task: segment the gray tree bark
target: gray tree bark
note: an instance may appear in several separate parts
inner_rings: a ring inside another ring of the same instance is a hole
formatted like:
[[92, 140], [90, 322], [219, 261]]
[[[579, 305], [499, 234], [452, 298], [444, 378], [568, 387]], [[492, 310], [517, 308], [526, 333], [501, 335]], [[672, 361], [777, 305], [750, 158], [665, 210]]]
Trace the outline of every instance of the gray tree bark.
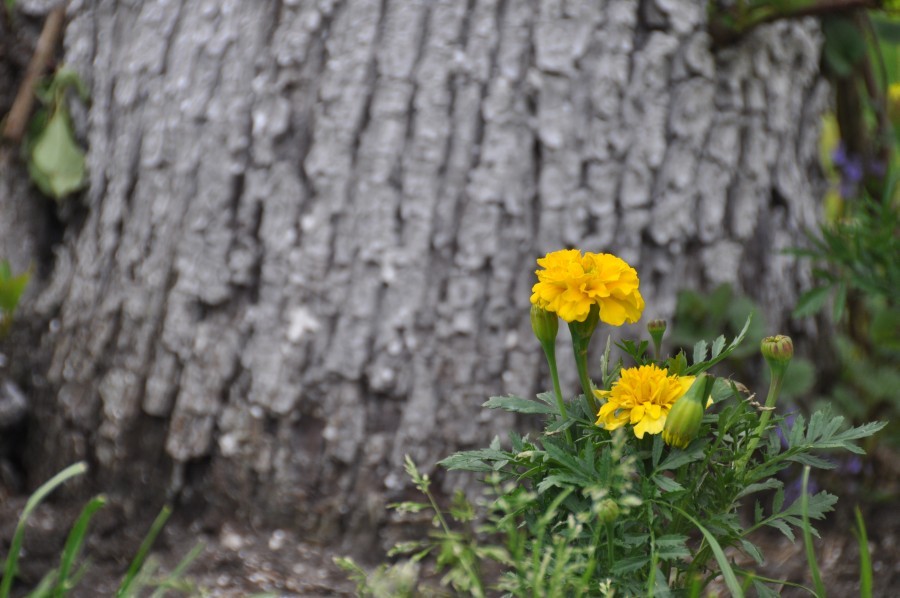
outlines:
[[[677, 290], [729, 283], [761, 301], [773, 322], [783, 322], [804, 281], [800, 267], [779, 251], [798, 242], [798, 231], [815, 223], [817, 126], [828, 94], [816, 71], [821, 38], [814, 21], [780, 22], [756, 31], [732, 48], [713, 50], [705, 28], [705, 3], [694, 0], [267, 0], [84, 0], [70, 3], [64, 61], [84, 76], [93, 103], [79, 120], [89, 155], [90, 179], [81, 218], [69, 222], [49, 276], [37, 282], [27, 316], [50, 322], [39, 342], [49, 351], [45, 382], [34, 396], [30, 455], [39, 478], [76, 459], [90, 459], [104, 485], [155, 499], [168, 493], [329, 537], [373, 531], [384, 518], [384, 505], [403, 488], [402, 458], [407, 452], [426, 466], [455, 449], [475, 445], [511, 425], [511, 419], [479, 409], [487, 395], [535, 392], [547, 384], [526, 314], [536, 257], [565, 246], [616, 253], [638, 268], [649, 317], [671, 315]], [[4, 211], [12, 198], [0, 190]]]

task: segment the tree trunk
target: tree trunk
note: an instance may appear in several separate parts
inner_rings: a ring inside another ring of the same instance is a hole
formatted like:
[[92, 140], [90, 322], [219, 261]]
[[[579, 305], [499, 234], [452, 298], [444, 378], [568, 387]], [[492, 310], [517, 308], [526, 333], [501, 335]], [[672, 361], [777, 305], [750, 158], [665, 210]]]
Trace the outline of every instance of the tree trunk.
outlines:
[[71, 3], [64, 58], [89, 83], [93, 103], [78, 122], [89, 152], [90, 184], [56, 251], [52, 273], [40, 281], [28, 317], [49, 321], [40, 343], [50, 351], [43, 392], [35, 392], [29, 452], [36, 480], [77, 459], [90, 459], [103, 487], [157, 500], [169, 495], [331, 537], [375, 530], [386, 505], [403, 489], [402, 457], [407, 452], [426, 467], [452, 450], [481, 443], [513, 420], [479, 409], [485, 397], [500, 393], [532, 394], [547, 383], [526, 314], [536, 257], [565, 246], [616, 253], [638, 268], [650, 317], [672, 315], [676, 291], [728, 282], [761, 302], [773, 322], [783, 322], [803, 280], [798, 265], [780, 253], [814, 222], [818, 122], [828, 94], [817, 73], [820, 37], [815, 21], [783, 22], [758, 30], [732, 48], [713, 50], [705, 28], [705, 3], [694, 0], [519, 1], [503, 0], [148, 0], [141, 2], [87, 0]]

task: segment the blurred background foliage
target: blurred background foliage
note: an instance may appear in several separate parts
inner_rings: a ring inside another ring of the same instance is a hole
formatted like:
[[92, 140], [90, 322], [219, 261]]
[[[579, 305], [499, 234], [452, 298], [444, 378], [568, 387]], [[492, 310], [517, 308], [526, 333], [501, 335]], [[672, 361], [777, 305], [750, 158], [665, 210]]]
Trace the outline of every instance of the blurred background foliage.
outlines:
[[[822, 69], [833, 86], [833, 110], [823, 118], [820, 151], [821, 165], [828, 185], [823, 197], [821, 227], [807, 232], [806, 242], [791, 252], [810, 262], [815, 284], [800, 298], [793, 315], [796, 320], [817, 316], [835, 324], [835, 333], [826, 346], [816, 347], [810, 359], [793, 362], [784, 394], [805, 410], [815, 410], [821, 402], [830, 402], [855, 423], [883, 419], [892, 422], [879, 439], [894, 449], [900, 449], [900, 320], [898, 301], [900, 294], [900, 132], [900, 1], [852, 3], [809, 0], [745, 0], [724, 5], [713, 3], [709, 21], [715, 43], [729, 44], [754, 27], [780, 18], [814, 15], [821, 19], [823, 32]], [[780, 331], [767, 330], [764, 317], [748, 298], [736, 295], [731, 288], [721, 287], [706, 297], [688, 290], [680, 293], [670, 342], [687, 347], [688, 339], [709, 336], [714, 331], [734, 332], [752, 310], [756, 315], [743, 353], [734, 353], [731, 366], [738, 375], [750, 374], [751, 356], [763, 335]]]

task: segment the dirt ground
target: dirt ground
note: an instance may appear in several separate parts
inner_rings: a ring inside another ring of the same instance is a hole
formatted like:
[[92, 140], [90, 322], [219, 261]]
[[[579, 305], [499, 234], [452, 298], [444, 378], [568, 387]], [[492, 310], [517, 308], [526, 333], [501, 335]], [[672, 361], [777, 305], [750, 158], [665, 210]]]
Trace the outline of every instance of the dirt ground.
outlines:
[[[174, 517], [158, 539], [154, 553], [162, 573], [170, 570], [199, 542], [206, 547], [189, 569], [187, 577], [193, 585], [192, 595], [227, 597], [262, 595], [273, 596], [353, 596], [354, 585], [333, 563], [333, 557], [347, 552], [339, 548], [318, 545], [285, 530], [257, 530], [226, 521], [216, 532]], [[853, 505], [860, 504], [867, 523], [874, 572], [875, 596], [889, 598], [900, 595], [900, 513], [897, 509], [898, 479], [894, 453], [875, 455], [879, 466], [861, 475], [837, 478], [819, 477], [819, 484], [842, 496], [837, 510], [819, 525], [823, 538], [816, 541], [817, 554], [829, 596], [841, 598], [859, 595], [859, 549], [853, 533]], [[124, 525], [125, 516], [112, 505], [100, 511], [92, 524], [85, 553], [92, 565], [72, 597], [112, 596], [150, 521]], [[20, 570], [21, 580], [14, 595], [21, 596], [57, 563], [65, 538], [82, 505], [50, 504], [39, 506], [28, 529]], [[766, 566], [756, 569], [763, 575], [811, 585], [802, 541], [792, 543], [775, 530], [754, 536], [767, 559]], [[26, 496], [6, 499], [0, 507], [0, 555], [5, 554]], [[780, 589], [783, 596], [809, 596], [805, 591], [787, 587]], [[710, 587], [709, 596], [728, 596], [723, 584]], [[732, 554], [738, 564], [754, 567], [745, 556]], [[379, 555], [370, 555], [374, 563]]]

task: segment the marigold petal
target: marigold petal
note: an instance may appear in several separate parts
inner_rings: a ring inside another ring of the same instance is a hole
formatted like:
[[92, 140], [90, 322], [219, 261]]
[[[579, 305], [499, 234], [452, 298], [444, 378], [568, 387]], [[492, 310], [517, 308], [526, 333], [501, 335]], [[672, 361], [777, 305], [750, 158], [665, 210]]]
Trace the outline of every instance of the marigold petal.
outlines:
[[653, 435], [658, 434], [663, 430], [665, 424], [666, 416], [664, 413], [661, 417], [656, 419], [645, 417], [635, 426], [634, 430], [635, 434], [638, 438], [642, 438], [645, 433]]

